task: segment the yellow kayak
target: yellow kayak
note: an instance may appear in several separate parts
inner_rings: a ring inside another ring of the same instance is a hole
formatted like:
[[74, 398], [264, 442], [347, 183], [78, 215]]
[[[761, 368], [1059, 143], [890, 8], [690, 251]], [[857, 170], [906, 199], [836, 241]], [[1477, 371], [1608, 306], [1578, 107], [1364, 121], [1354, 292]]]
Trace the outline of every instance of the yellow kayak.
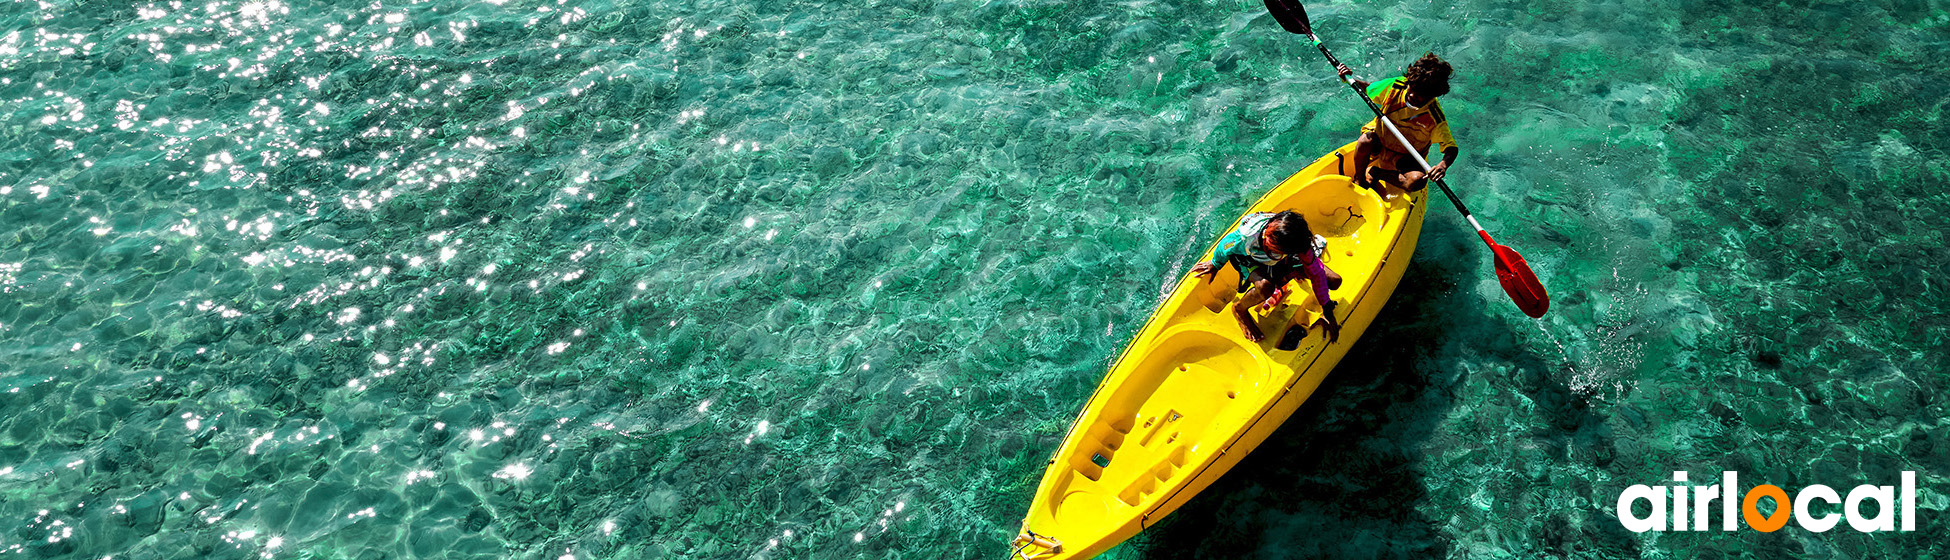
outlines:
[[[1417, 243], [1425, 210], [1426, 191], [1408, 194], [1390, 187], [1386, 197], [1354, 185], [1346, 175], [1353, 167], [1352, 143], [1313, 162], [1262, 197], [1247, 212], [1299, 211], [1315, 233], [1327, 239], [1323, 261], [1345, 280], [1333, 293], [1343, 326], [1338, 342], [1329, 344], [1319, 320], [1322, 309], [1309, 289], [1293, 289], [1287, 303], [1269, 312], [1253, 312], [1266, 340], [1249, 343], [1228, 307], [1237, 299], [1238, 272], [1224, 266], [1211, 281], [1188, 275], [1158, 308], [1099, 385], [1047, 466], [1019, 536], [1011, 546], [1012, 558], [1033, 560], [1090, 558], [1154, 525], [1210, 485], [1265, 439], [1309, 397], [1377, 315], [1399, 283]], [[1280, 335], [1290, 324], [1313, 325], [1294, 351], [1276, 348]]]

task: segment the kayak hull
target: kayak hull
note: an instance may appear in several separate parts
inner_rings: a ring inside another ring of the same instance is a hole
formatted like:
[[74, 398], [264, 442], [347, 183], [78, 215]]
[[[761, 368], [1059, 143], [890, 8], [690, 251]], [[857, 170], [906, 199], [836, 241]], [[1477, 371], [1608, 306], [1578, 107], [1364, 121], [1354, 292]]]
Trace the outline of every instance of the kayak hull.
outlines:
[[[1266, 340], [1249, 342], [1233, 315], [1239, 273], [1226, 266], [1209, 281], [1188, 274], [1156, 310], [1101, 382], [1048, 464], [1011, 555], [1032, 560], [1090, 558], [1130, 538], [1177, 509], [1215, 481], [1279, 427], [1309, 397], [1374, 320], [1399, 283], [1419, 239], [1426, 192], [1404, 193], [1389, 187], [1387, 196], [1354, 186], [1345, 175], [1352, 167], [1352, 143], [1311, 163], [1264, 195], [1247, 213], [1293, 210], [1305, 216], [1311, 229], [1328, 240], [1322, 260], [1345, 279], [1333, 293], [1342, 327], [1338, 342], [1329, 343], [1320, 321], [1320, 307], [1305, 285], [1292, 285], [1286, 304], [1270, 311], [1252, 313]], [[1310, 326], [1294, 351], [1281, 350], [1276, 345], [1289, 325]]]

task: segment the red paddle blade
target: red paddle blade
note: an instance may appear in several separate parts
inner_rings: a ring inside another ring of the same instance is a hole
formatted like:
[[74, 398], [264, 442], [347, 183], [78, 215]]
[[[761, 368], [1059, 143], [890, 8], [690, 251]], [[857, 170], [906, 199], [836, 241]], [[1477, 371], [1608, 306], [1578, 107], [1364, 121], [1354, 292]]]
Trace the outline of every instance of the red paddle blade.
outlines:
[[1549, 296], [1523, 257], [1514, 250], [1499, 244], [1493, 244], [1497, 276], [1504, 289], [1511, 297], [1518, 307], [1529, 317], [1540, 318], [1547, 312], [1550, 304]]

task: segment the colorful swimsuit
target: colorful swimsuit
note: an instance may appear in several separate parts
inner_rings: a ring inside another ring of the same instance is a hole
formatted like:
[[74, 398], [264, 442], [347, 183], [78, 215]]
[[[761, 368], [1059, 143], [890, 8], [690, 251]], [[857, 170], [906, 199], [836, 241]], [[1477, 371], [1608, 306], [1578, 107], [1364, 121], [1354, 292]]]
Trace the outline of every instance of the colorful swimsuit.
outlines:
[[1245, 292], [1255, 274], [1282, 284], [1289, 279], [1303, 278], [1309, 281], [1318, 302], [1326, 305], [1332, 301], [1329, 294], [1327, 271], [1319, 256], [1324, 250], [1324, 240], [1316, 237], [1311, 251], [1275, 258], [1260, 242], [1263, 232], [1276, 214], [1268, 212], [1246, 214], [1238, 227], [1221, 238], [1208, 263], [1215, 268], [1229, 262], [1241, 273], [1238, 291]]

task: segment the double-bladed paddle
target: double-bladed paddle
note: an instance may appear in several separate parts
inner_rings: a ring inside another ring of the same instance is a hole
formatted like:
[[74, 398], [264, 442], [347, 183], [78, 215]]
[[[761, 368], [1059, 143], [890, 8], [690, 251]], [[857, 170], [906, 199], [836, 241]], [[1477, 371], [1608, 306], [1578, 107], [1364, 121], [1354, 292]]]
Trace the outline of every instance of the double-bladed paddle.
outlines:
[[[1514, 250], [1494, 241], [1457, 196], [1441, 179], [1435, 182], [1493, 252], [1498, 279], [1517, 306], [1528, 316], [1539, 319], [1549, 308], [1549, 296], [1523, 257]], [[1287, 31], [1307, 37], [1336, 69], [1343, 66], [1314, 34], [1303, 6], [1296, 0], [1265, 0], [1269, 12]], [[1377, 119], [1403, 147], [1412, 146], [1378, 106], [1345, 75], [1339, 78], [1357, 93], [1376, 115]], [[1432, 169], [1422, 154], [1411, 149], [1410, 153], [1417, 164], [1427, 173]]]

